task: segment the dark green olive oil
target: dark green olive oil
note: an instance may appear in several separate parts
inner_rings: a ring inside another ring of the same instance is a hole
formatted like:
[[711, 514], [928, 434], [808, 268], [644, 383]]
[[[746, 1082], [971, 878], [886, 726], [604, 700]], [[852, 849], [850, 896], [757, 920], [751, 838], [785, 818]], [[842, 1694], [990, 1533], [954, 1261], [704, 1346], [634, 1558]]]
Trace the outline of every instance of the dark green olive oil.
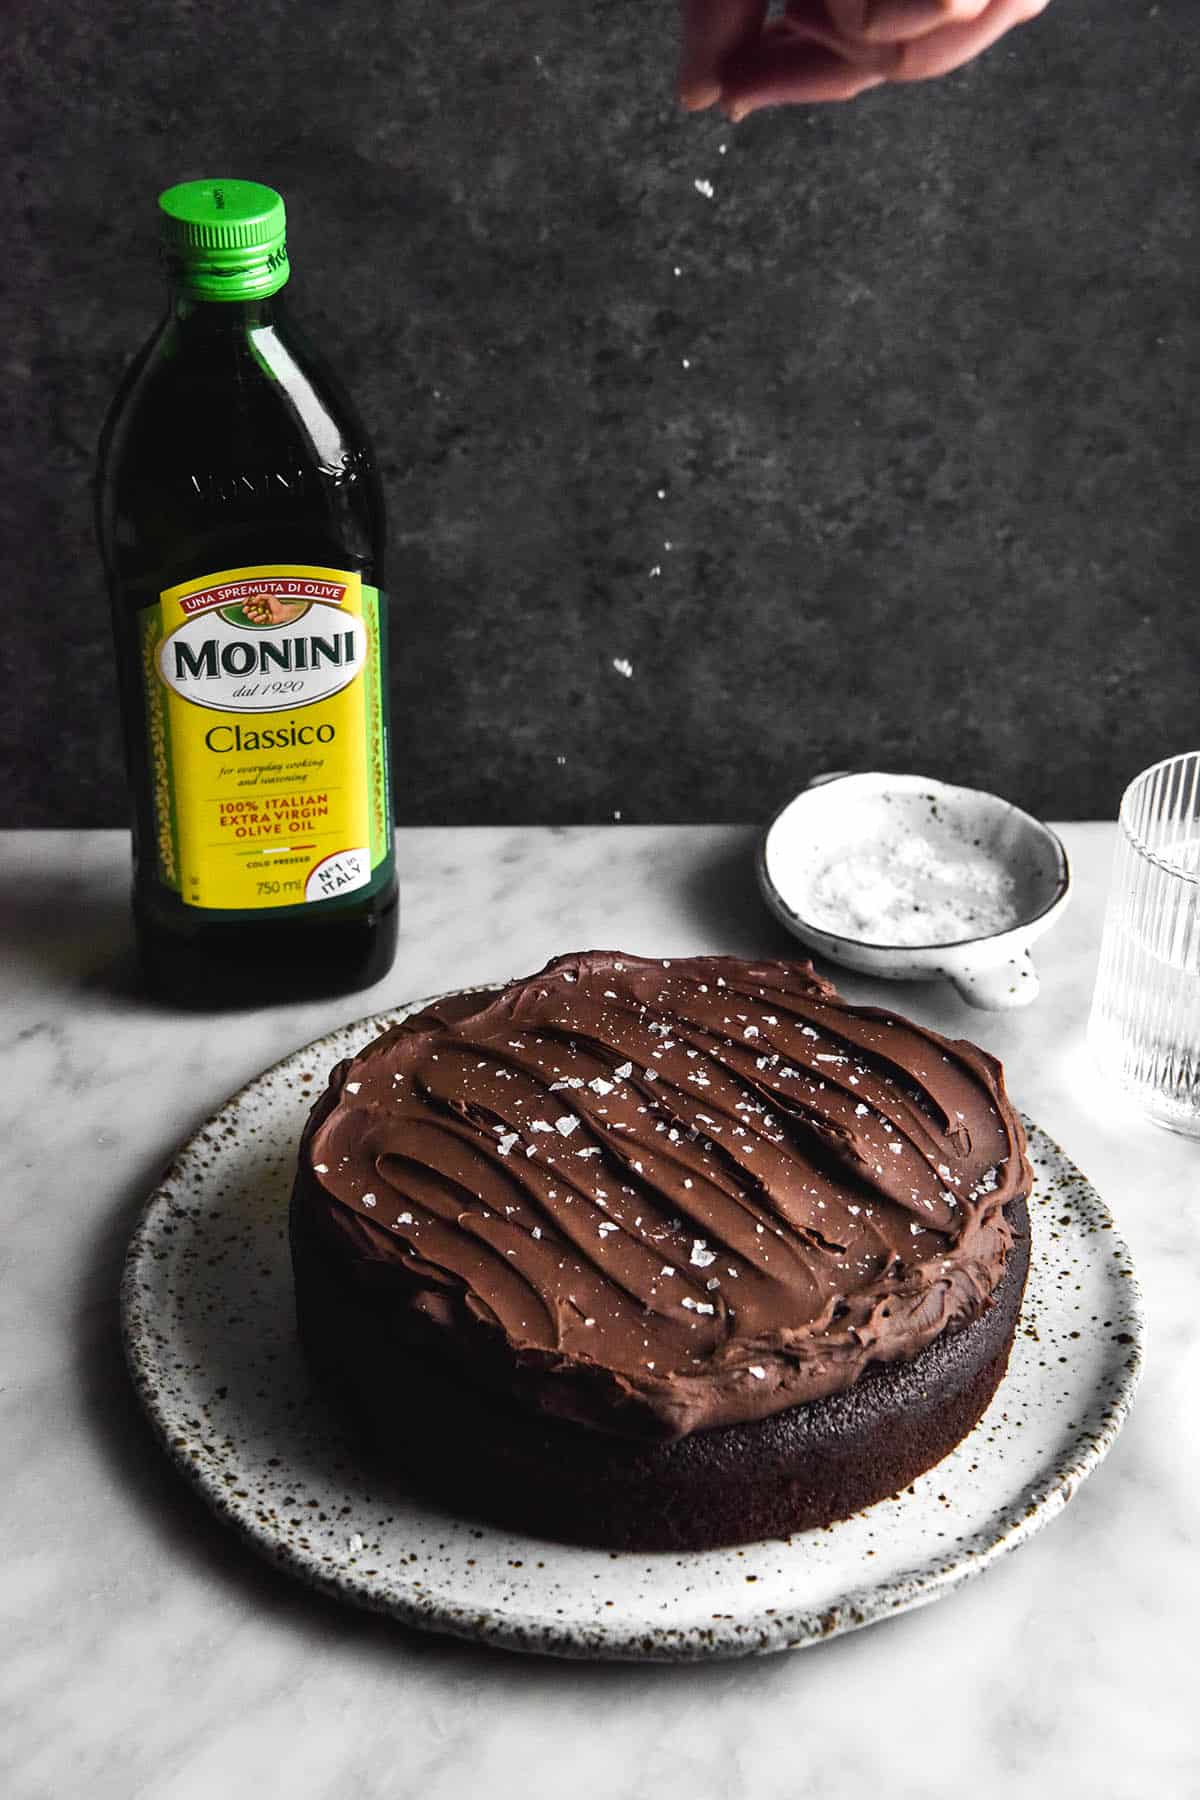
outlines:
[[216, 181], [184, 183], [160, 197], [171, 294], [167, 315], [126, 376], [102, 432], [97, 489], [98, 533], [110, 591], [133, 825], [133, 914], [141, 963], [150, 989], [164, 1000], [195, 1006], [245, 1006], [359, 989], [381, 978], [394, 959], [397, 919], [388, 747], [388, 672], [382, 495], [371, 448], [349, 400], [286, 315], [282, 289], [288, 273], [281, 199], [258, 183]]

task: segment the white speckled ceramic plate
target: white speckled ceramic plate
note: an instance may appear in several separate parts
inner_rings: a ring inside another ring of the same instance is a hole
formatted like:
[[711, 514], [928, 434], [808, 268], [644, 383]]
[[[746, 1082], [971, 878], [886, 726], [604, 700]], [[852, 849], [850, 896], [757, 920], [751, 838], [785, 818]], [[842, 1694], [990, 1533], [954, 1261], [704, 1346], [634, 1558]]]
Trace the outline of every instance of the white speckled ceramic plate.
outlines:
[[360, 1048], [399, 1014], [344, 1027], [268, 1070], [226, 1104], [180, 1153], [148, 1205], [129, 1247], [122, 1292], [124, 1340], [135, 1384], [168, 1452], [213, 1507], [262, 1553], [311, 1584], [414, 1625], [521, 1650], [576, 1657], [658, 1661], [729, 1657], [803, 1646], [939, 1598], [1055, 1517], [1114, 1442], [1137, 1383], [1143, 1331], [1139, 1297], [1128, 1251], [1088, 1181], [1037, 1127], [1029, 1127], [1037, 1187], [1031, 1201], [1033, 1252], [1024, 1306], [1008, 1374], [979, 1425], [950, 1456], [905, 1492], [823, 1532], [687, 1557], [593, 1551], [510, 1534], [452, 1516], [363, 1470], [311, 1386], [295, 1332], [286, 1224], [295, 1149], [305, 1116], [334, 1062]]

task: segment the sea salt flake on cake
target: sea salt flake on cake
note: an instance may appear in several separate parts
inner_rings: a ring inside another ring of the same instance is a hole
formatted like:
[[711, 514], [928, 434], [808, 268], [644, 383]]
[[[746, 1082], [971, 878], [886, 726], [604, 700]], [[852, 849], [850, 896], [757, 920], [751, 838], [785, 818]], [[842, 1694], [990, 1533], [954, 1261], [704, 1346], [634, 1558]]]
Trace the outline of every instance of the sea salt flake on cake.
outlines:
[[561, 1116], [554, 1121], [555, 1128], [564, 1138], [569, 1136], [575, 1131], [579, 1124], [578, 1118], [572, 1115], [567, 1114]]
[[323, 1174], [328, 1172], [328, 1166], [324, 1163], [314, 1164], [315, 1172]]
[[614, 1084], [599, 1077], [595, 1077], [587, 1083], [588, 1088], [600, 1096], [604, 1096], [614, 1091]]
[[766, 1373], [765, 1369], [759, 1365], [750, 1365], [748, 1371], [753, 1378], [760, 1380], [765, 1379]]
[[377, 1203], [377, 1196], [372, 1192], [364, 1192], [361, 1197], [361, 1203], [369, 1208], [374, 1208]]
[[500, 1155], [507, 1156], [518, 1139], [519, 1135], [516, 1131], [501, 1135], [497, 1147]]
[[691, 1265], [701, 1268], [709, 1267], [716, 1259], [716, 1253], [708, 1249], [705, 1240], [698, 1238], [693, 1240], [690, 1256]]
[[346, 1082], [344, 1085], [346, 1093], [357, 1094], [360, 1090], [362, 1084], [359, 1082]]

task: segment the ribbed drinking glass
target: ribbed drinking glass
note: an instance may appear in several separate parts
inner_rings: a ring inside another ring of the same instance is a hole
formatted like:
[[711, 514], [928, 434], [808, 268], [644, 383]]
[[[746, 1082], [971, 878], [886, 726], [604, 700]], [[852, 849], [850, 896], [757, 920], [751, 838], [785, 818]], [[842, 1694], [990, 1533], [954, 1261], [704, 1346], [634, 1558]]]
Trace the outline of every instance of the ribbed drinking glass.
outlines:
[[1089, 1031], [1090, 1042], [1100, 1064], [1158, 1124], [1200, 1137], [1200, 751], [1165, 759], [1137, 777], [1124, 794], [1120, 810], [1117, 846]]

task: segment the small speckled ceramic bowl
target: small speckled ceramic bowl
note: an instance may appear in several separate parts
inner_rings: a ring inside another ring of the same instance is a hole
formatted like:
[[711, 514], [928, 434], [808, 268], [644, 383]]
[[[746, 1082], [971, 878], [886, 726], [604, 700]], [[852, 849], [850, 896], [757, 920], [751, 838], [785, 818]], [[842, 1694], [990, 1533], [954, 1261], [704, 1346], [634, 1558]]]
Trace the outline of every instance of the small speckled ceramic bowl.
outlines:
[[[1049, 827], [996, 795], [919, 776], [872, 772], [831, 774], [818, 777], [778, 813], [763, 836], [757, 859], [758, 884], [770, 909], [799, 939], [831, 960], [864, 973], [895, 979], [947, 977], [969, 1005], [995, 1011], [1028, 1005], [1039, 991], [1029, 946], [1060, 918], [1070, 894], [1070, 869], [1063, 844]], [[948, 935], [943, 906], [938, 941], [895, 943], [864, 933], [848, 909], [839, 915], [821, 889], [832, 871], [870, 852], [886, 859], [888, 846], [923, 845], [931, 859], [991, 869], [1007, 894], [1008, 918], [1000, 930], [981, 926], [966, 908]]]

